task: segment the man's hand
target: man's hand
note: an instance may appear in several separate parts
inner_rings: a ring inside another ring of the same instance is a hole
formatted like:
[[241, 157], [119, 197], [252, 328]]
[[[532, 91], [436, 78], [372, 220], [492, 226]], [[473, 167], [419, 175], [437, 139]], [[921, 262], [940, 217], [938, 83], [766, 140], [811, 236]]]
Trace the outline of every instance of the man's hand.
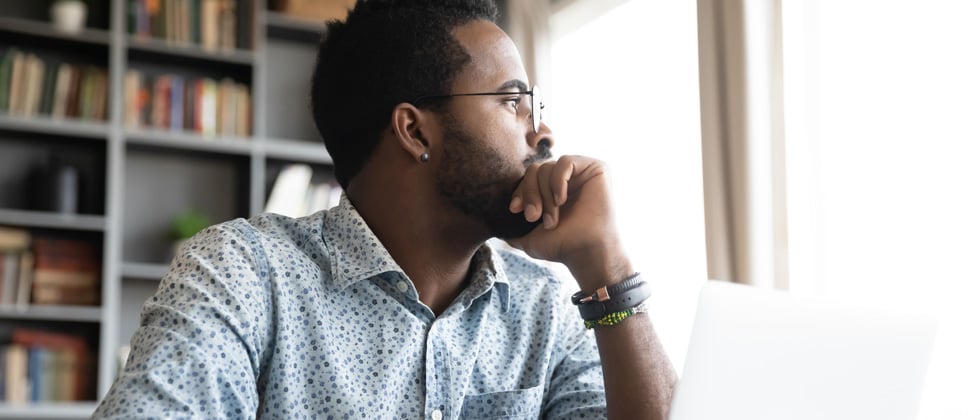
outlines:
[[622, 248], [614, 221], [606, 167], [601, 161], [583, 156], [564, 156], [557, 160], [529, 166], [523, 179], [514, 193], [510, 208], [513, 213], [524, 212], [526, 219], [531, 222], [541, 219], [543, 223], [526, 236], [510, 241], [511, 245], [523, 250], [533, 257], [562, 263], [566, 265], [584, 290], [593, 290], [602, 286], [619, 282], [632, 274], [632, 267]]

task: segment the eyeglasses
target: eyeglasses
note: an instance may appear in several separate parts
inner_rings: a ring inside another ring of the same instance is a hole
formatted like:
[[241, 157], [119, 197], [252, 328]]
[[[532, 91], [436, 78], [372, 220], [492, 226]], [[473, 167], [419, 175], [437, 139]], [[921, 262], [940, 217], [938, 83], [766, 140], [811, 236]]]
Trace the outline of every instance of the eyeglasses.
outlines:
[[472, 93], [449, 94], [441, 95], [428, 95], [417, 98], [411, 102], [414, 104], [429, 99], [447, 98], [461, 96], [491, 96], [514, 95], [528, 95], [531, 103], [531, 111], [530, 115], [532, 122], [532, 127], [535, 133], [539, 131], [542, 118], [542, 112], [545, 106], [541, 101], [541, 95], [538, 86], [533, 86], [530, 90], [526, 91], [508, 92], [494, 92]]

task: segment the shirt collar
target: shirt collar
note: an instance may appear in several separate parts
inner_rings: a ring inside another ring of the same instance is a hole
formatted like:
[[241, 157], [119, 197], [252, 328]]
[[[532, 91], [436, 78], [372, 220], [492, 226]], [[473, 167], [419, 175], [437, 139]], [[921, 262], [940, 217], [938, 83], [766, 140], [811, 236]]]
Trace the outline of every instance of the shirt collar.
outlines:
[[[328, 251], [331, 277], [337, 287], [344, 289], [360, 281], [374, 277], [387, 272], [395, 272], [406, 278], [408, 278], [367, 224], [345, 194], [342, 194], [339, 205], [326, 212], [322, 236]], [[477, 251], [474, 256], [474, 268], [471, 274], [471, 283], [461, 295], [468, 308], [470, 301], [489, 291], [491, 285], [496, 287], [500, 295], [502, 307], [506, 311], [509, 307], [509, 298], [510, 284], [499, 252], [486, 242]]]
[[393, 259], [386, 249], [354, 207], [344, 193], [338, 205], [326, 212], [323, 233], [323, 239], [328, 250], [331, 276], [335, 284], [342, 289], [362, 280], [376, 276], [382, 273], [394, 271], [404, 275], [403, 271]]

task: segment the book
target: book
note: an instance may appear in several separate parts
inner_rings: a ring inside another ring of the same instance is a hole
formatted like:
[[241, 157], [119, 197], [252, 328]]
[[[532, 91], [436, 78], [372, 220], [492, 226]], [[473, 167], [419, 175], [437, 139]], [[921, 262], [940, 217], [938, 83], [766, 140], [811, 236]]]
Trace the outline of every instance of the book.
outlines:
[[51, 62], [46, 67], [40, 105], [38, 112], [43, 115], [51, 115], [53, 106], [57, 74], [61, 65], [60, 63]]
[[213, 51], [218, 49], [219, 45], [219, 0], [201, 0], [201, 46], [206, 50]]
[[16, 297], [16, 289], [19, 279], [20, 265], [20, 257], [19, 252], [7, 251], [0, 254], [0, 304], [7, 305], [11, 305], [15, 303]]
[[94, 71], [94, 80], [93, 95], [90, 100], [92, 101], [92, 119], [99, 121], [105, 120], [107, 116], [108, 88], [109, 81], [107, 71], [103, 68], [96, 68]]
[[237, 84], [237, 94], [236, 103], [237, 107], [235, 120], [235, 134], [238, 136], [245, 137], [249, 136], [251, 131], [252, 111], [251, 95], [248, 87], [243, 84]]
[[155, 128], [165, 128], [169, 127], [170, 100], [171, 78], [169, 75], [162, 75], [154, 81], [152, 108], [152, 115], [151, 126]]
[[[54, 386], [45, 386], [45, 380], [46, 376], [42, 375], [42, 370], [45, 365], [40, 362], [37, 366], [37, 375], [41, 378], [41, 382], [36, 388], [39, 396], [52, 394], [64, 401], [78, 401], [90, 399], [92, 395], [92, 383], [89, 379], [94, 373], [94, 367], [86, 339], [80, 335], [24, 328], [15, 328], [12, 333], [11, 343], [28, 348], [39, 348], [53, 354], [55, 359], [51, 366], [55, 368]], [[64, 359], [63, 352], [69, 352], [73, 354], [68, 360], [72, 367], [68, 369], [57, 369], [59, 359]], [[69, 382], [70, 386], [64, 385], [57, 385], [61, 382]], [[39, 358], [38, 362], [45, 361]]]
[[42, 87], [45, 70], [45, 65], [43, 61], [34, 54], [28, 54], [26, 64], [26, 79], [23, 96], [22, 115], [29, 116], [33, 116], [38, 113], [43, 86]]
[[214, 136], [217, 132], [217, 89], [215, 81], [209, 78], [197, 79], [195, 90], [196, 103], [195, 108], [194, 130], [206, 136]]
[[33, 266], [34, 260], [32, 252], [28, 251], [24, 251], [19, 254], [20, 258], [19, 265], [18, 283], [16, 289], [16, 295], [14, 300], [14, 304], [20, 307], [25, 307], [29, 304], [33, 277]]
[[140, 98], [143, 76], [142, 72], [130, 69], [126, 71], [123, 82], [124, 88], [124, 124], [128, 127], [138, 127], [142, 125], [140, 118], [143, 105]]
[[284, 167], [276, 179], [265, 207], [265, 212], [279, 214], [292, 217], [301, 217], [306, 215], [307, 207], [304, 203], [313, 173], [312, 167], [306, 164], [292, 164]]
[[219, 4], [220, 5], [219, 18], [219, 45], [221, 50], [234, 50], [236, 47], [237, 37], [236, 33], [237, 23], [236, 1], [232, 0], [221, 0]]
[[4, 379], [6, 391], [4, 396], [7, 403], [15, 404], [27, 402], [29, 394], [28, 389], [28, 359], [27, 350], [24, 346], [17, 344], [13, 344], [6, 347], [5, 356], [3, 362], [5, 365], [4, 371], [5, 371]]
[[57, 119], [67, 117], [67, 102], [69, 98], [69, 90], [71, 87], [72, 69], [72, 65], [65, 63], [58, 66], [54, 90], [54, 95], [52, 107], [50, 114], [52, 117]]
[[0, 56], [0, 113], [9, 111], [11, 86], [11, 79], [15, 55], [18, 51], [14, 48], [6, 48]]
[[72, 305], [96, 305], [99, 301], [100, 256], [95, 244], [84, 241], [55, 238], [38, 237], [34, 240], [33, 252], [35, 260], [34, 276], [32, 283], [32, 303], [37, 304]]
[[70, 66], [71, 74], [69, 81], [68, 91], [65, 101], [66, 105], [65, 110], [65, 117], [74, 118], [79, 117], [79, 101], [83, 71], [81, 67], [77, 65]]
[[26, 86], [26, 57], [24, 53], [15, 50], [13, 54], [11, 70], [11, 76], [10, 87], [8, 95], [8, 111], [11, 115], [22, 114], [23, 110], [22, 104]]
[[31, 236], [30, 232], [24, 229], [0, 226], [0, 252], [25, 250], [31, 245]]
[[237, 97], [236, 92], [236, 84], [232, 79], [226, 78], [220, 82], [218, 90], [218, 134], [229, 136], [235, 134], [235, 118], [237, 107], [236, 101]]
[[171, 85], [169, 90], [170, 96], [169, 102], [170, 106], [169, 113], [169, 128], [174, 131], [183, 130], [183, 107], [184, 101], [183, 97], [184, 91], [184, 80], [181, 76], [171, 75], [170, 78]]

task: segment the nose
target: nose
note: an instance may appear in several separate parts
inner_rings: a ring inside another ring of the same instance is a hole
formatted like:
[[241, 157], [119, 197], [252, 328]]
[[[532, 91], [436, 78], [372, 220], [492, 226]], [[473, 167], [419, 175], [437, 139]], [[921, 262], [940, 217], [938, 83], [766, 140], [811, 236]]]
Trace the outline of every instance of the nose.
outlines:
[[528, 144], [532, 149], [537, 150], [541, 145], [546, 144], [548, 148], [554, 148], [555, 144], [553, 133], [548, 125], [542, 121], [537, 132], [535, 133], [533, 129], [528, 131], [527, 140]]

